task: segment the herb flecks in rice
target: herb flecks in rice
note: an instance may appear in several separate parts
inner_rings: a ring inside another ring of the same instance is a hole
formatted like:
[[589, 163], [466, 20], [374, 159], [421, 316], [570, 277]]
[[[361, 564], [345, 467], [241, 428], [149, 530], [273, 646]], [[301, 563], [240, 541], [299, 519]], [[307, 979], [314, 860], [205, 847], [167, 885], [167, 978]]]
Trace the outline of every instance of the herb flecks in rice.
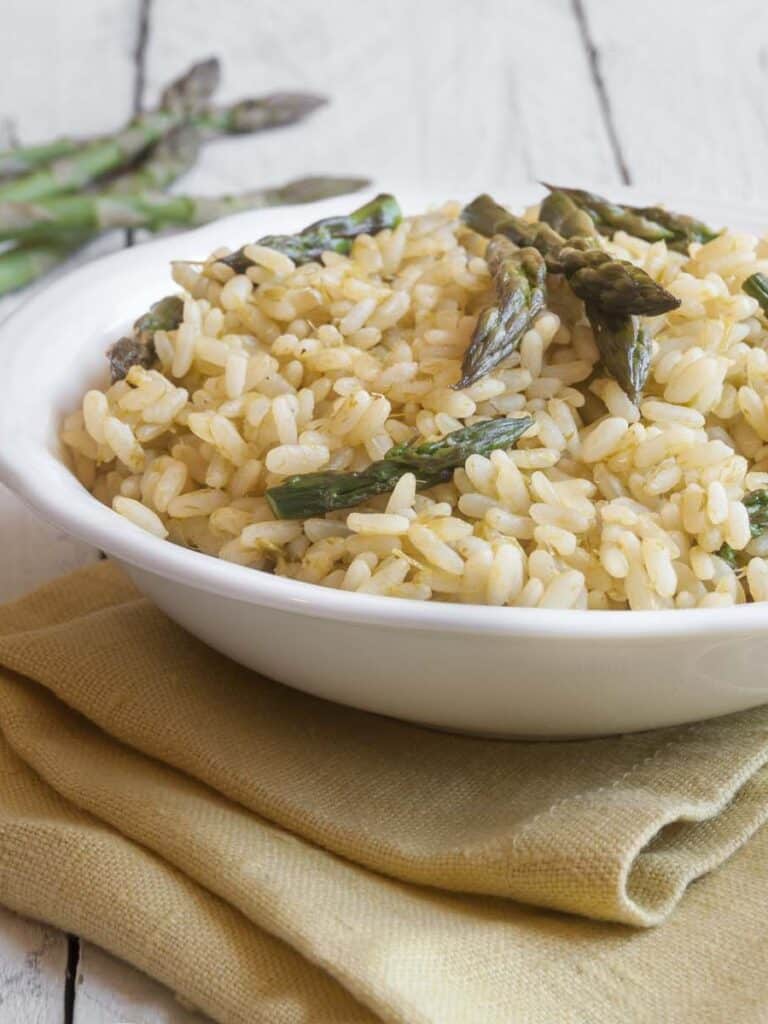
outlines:
[[[599, 243], [611, 254], [640, 266], [682, 302], [678, 310], [642, 321], [652, 340], [648, 379], [638, 406], [600, 368], [598, 350], [581, 302], [555, 277], [548, 288], [548, 303], [507, 360], [468, 388], [453, 391], [479, 313], [494, 297], [485, 259], [487, 241], [459, 222], [459, 205], [451, 204], [376, 235], [356, 238], [349, 256], [326, 253], [321, 262], [295, 267], [288, 258], [265, 247], [252, 247], [248, 272], [238, 275], [214, 256], [202, 267], [178, 263], [173, 272], [185, 303], [179, 328], [155, 334], [155, 368], [136, 367], [105, 391], [91, 391], [63, 427], [79, 479], [101, 500], [150, 533], [240, 564], [331, 587], [411, 598], [549, 608], [654, 609], [722, 606], [768, 598], [768, 533], [754, 538], [744, 497], [768, 486], [768, 333], [756, 300], [740, 290], [747, 277], [768, 270], [768, 243], [729, 231], [685, 254], [619, 232]], [[431, 441], [489, 417], [526, 415], [536, 422], [516, 448], [469, 457], [452, 479], [419, 493], [412, 473], [403, 474], [392, 491], [357, 507], [301, 521], [276, 521], [264, 493], [296, 473], [363, 470], [397, 444]]]

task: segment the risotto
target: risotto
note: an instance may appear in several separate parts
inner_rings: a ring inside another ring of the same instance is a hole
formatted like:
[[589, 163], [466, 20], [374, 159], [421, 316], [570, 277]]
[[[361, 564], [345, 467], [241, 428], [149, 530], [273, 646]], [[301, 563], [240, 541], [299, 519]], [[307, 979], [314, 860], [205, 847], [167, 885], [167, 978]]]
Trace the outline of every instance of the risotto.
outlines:
[[[715, 607], [768, 599], [768, 533], [756, 536], [745, 499], [768, 486], [768, 330], [757, 300], [741, 290], [746, 277], [768, 268], [768, 242], [731, 230], [683, 252], [618, 231], [598, 242], [604, 251], [640, 267], [680, 302], [678, 309], [642, 320], [649, 340], [650, 365], [642, 394], [635, 403], [605, 370], [583, 305], [563, 278], [550, 277], [545, 303], [508, 357], [468, 387], [456, 390], [464, 355], [494, 288], [485, 255], [489, 240], [462, 223], [460, 205], [452, 202], [374, 234], [358, 235], [347, 253], [329, 251], [302, 266], [269, 244], [245, 247], [249, 267], [239, 274], [220, 249], [203, 264], [175, 263], [172, 272], [182, 301], [178, 326], [154, 331], [152, 364], [131, 366], [123, 380], [85, 395], [80, 409], [66, 418], [62, 435], [83, 486], [125, 519], [156, 536], [248, 567], [327, 587], [404, 598], [525, 607], [634, 610]], [[470, 455], [446, 479], [422, 490], [415, 472], [402, 472], [388, 489], [355, 505], [303, 519], [277, 519], [267, 492], [298, 474], [364, 471], [398, 445], [429, 443], [489, 419], [526, 417], [531, 424], [515, 446]]]

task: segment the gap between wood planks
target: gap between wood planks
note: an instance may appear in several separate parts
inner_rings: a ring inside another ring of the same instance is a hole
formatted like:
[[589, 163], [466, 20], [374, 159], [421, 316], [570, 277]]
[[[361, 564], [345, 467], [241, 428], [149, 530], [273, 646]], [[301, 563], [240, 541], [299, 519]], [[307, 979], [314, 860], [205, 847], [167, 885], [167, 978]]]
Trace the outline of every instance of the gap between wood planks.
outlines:
[[[146, 77], [146, 57], [150, 33], [152, 0], [139, 0], [136, 36], [136, 43], [133, 53], [134, 77], [132, 109], [134, 116], [141, 113], [143, 106]], [[80, 939], [76, 935], [68, 934], [68, 951], [64, 990], [64, 1024], [74, 1024], [78, 968], [80, 960]], [[129, 229], [125, 233], [125, 247], [132, 247], [135, 243], [135, 232]], [[104, 552], [99, 552], [100, 558], [105, 558]]]
[[625, 184], [631, 184], [631, 177], [615, 124], [612, 107], [600, 66], [600, 56], [591, 33], [587, 16], [583, 4], [583, 0], [572, 0], [572, 9], [587, 56], [590, 74], [597, 96], [605, 129], [621, 181]]

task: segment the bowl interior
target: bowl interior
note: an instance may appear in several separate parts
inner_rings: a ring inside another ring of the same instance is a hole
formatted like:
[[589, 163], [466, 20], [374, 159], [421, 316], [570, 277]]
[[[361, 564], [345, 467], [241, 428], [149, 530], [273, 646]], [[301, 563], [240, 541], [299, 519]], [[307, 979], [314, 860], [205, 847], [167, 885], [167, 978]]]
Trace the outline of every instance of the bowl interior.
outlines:
[[[199, 260], [220, 244], [236, 247], [263, 234], [293, 232], [316, 219], [356, 207], [375, 193], [371, 192], [304, 206], [258, 211], [231, 217], [192, 232], [163, 238], [86, 265], [46, 289], [6, 321], [0, 329], [0, 477], [43, 516], [70, 533], [133, 564], [205, 589], [257, 603], [270, 602], [330, 617], [337, 616], [387, 622], [399, 617], [404, 628], [445, 627], [503, 633], [519, 629], [530, 634], [579, 631], [585, 635], [604, 635], [609, 621], [612, 636], [726, 628], [728, 620], [768, 622], [768, 606], [743, 606], [737, 609], [631, 613], [554, 611], [457, 606], [433, 602], [416, 604], [398, 599], [351, 595], [260, 573], [178, 547], [145, 534], [94, 500], [71, 473], [57, 436], [63, 416], [78, 407], [85, 389], [104, 385], [109, 378], [105, 349], [154, 301], [175, 289], [168, 266], [173, 259]], [[667, 203], [712, 221], [754, 231], [768, 224], [768, 209], [670, 196]], [[415, 191], [396, 190], [406, 213], [416, 212], [447, 197], [433, 190], [428, 198]], [[536, 201], [542, 193], [537, 186], [512, 190], [502, 199], [517, 210]], [[632, 189], [609, 188], [610, 195], [647, 203], [658, 198]]]

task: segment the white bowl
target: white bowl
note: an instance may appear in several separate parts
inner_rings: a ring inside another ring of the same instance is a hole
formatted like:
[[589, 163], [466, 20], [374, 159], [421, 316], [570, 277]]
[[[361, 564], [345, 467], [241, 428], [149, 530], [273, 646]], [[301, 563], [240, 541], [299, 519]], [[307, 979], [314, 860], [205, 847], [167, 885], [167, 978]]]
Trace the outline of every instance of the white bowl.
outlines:
[[[77, 407], [85, 388], [106, 382], [105, 347], [148, 305], [172, 288], [167, 265], [172, 258], [200, 258], [221, 243], [236, 246], [266, 233], [293, 231], [312, 220], [359, 204], [365, 196], [240, 215], [193, 232], [155, 241], [84, 266], [42, 292], [2, 325], [0, 332], [0, 477], [45, 519], [113, 556], [147, 595], [182, 626], [231, 658], [289, 685], [338, 702], [440, 728], [504, 736], [537, 737], [585, 736], [648, 729], [729, 713], [768, 701], [768, 603], [721, 609], [640, 612], [560, 611], [423, 603], [330, 590], [248, 569], [155, 539], [92, 498], [67, 468], [56, 435], [62, 416]], [[716, 223], [756, 228], [768, 223], [768, 211], [725, 204], [668, 199]], [[539, 193], [529, 188], [504, 197], [513, 207], [530, 203]], [[431, 198], [401, 195], [407, 213], [423, 209]], [[612, 188], [610, 194], [638, 199], [637, 192]]]

